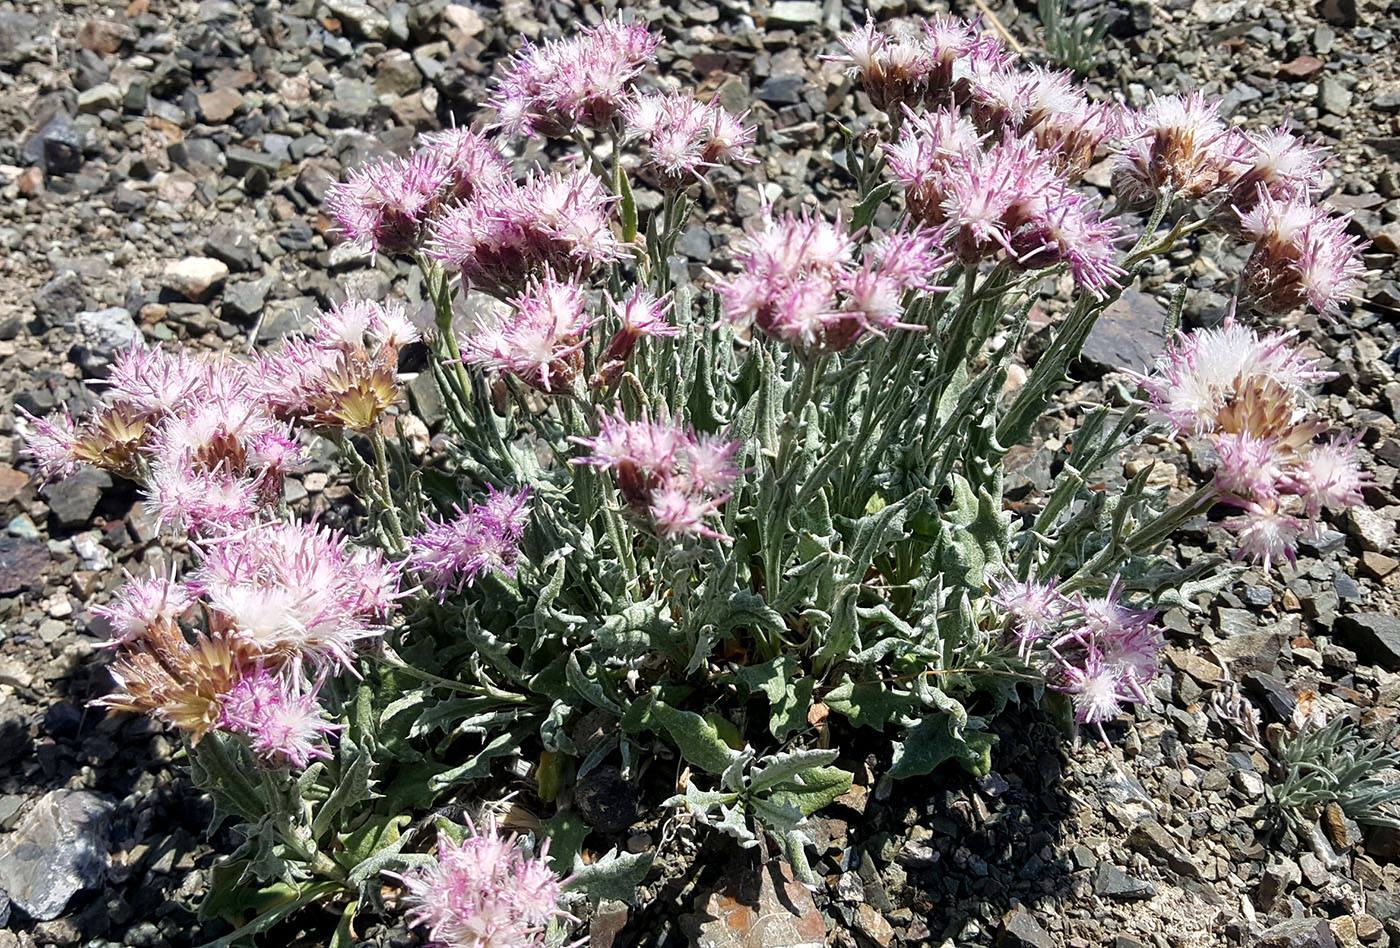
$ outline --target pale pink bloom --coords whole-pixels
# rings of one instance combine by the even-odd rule
[[[1359,254],[1370,244],[1346,233],[1349,217],[1336,217],[1308,204],[1306,198],[1275,199],[1260,184],[1257,191],[1257,201],[1251,209],[1240,214],[1240,232],[1257,241],[1241,276],[1241,298],[1258,311],[1274,315],[1285,313],[1308,303],[1326,318],[1335,318],[1344,303],[1360,291],[1365,270]]]
[[[1277,497],[1285,481],[1285,472],[1290,460],[1283,456],[1275,439],[1255,437],[1246,432],[1236,434],[1222,433],[1214,437],[1214,445],[1221,460],[1214,481],[1220,490],[1243,498],[1255,500]]]
[[[584,308],[584,294],[579,286],[549,278],[533,284],[511,302],[512,313],[495,313],[482,319],[461,343],[463,361],[489,371],[507,372],[545,393],[569,392],[581,366],[578,354],[584,345],[584,334],[591,322]]]
[[[462,200],[470,200],[480,188],[498,185],[509,179],[509,166],[493,141],[470,129],[456,127],[421,135],[421,151],[431,156],[446,172],[445,188],[453,196]]]
[[[661,539],[676,540],[692,537],[707,537],[726,541],[732,539],[707,526],[706,518],[718,511],[718,503],[703,496],[675,487],[662,487],[651,494],[648,509],[651,524]]]
[[[1236,558],[1251,558],[1267,572],[1274,563],[1286,560],[1291,564],[1296,563],[1296,548],[1307,527],[1306,523],[1271,504],[1266,506],[1248,502],[1242,516],[1225,521],[1225,525],[1235,532],[1237,545]]]
[[[1028,655],[1032,644],[1051,632],[1065,611],[1065,602],[1055,589],[1055,580],[1043,584],[1033,580],[1023,582],[1012,579],[1002,580],[992,579],[997,591],[990,601],[1010,617],[1013,631],[1019,640],[1022,657]]]
[[[223,465],[210,469],[195,466],[189,456],[171,456],[166,462],[153,465],[150,476],[144,486],[147,507],[162,525],[169,524],[179,531],[197,534],[209,534],[242,529],[251,524],[262,508],[258,481],[254,477],[234,475]]]
[[[464,585],[469,587],[483,574],[498,572],[513,577],[521,538],[528,519],[528,488],[516,492],[498,491],[488,487],[488,500],[481,504],[468,503],[466,511],[454,505],[455,517],[438,521],[427,518],[423,532],[409,539],[409,551],[405,567],[420,574],[429,585],[437,589],[440,602],[450,591],[459,593]]]
[[[575,920],[558,905],[564,883],[547,867],[548,839],[534,857],[527,855],[515,836],[502,838],[493,820],[479,830],[468,824],[468,835],[458,844],[446,833],[440,831],[435,862],[415,868],[398,877],[405,887],[411,924],[425,926],[430,939],[449,948],[544,948],[546,930],[554,920]]]
[[[422,238],[424,225],[441,198],[451,178],[448,168],[433,153],[419,152],[406,159],[385,160],[351,171],[345,181],[333,185],[326,191],[325,208],[349,240],[366,245],[374,252],[409,253],[418,248]]]
[[[1271,130],[1232,132],[1236,165],[1232,168],[1227,203],[1243,215],[1257,204],[1261,191],[1276,201],[1298,200],[1306,201],[1321,188],[1323,162],[1327,153],[1324,148],[1306,143],[1284,128]]]
[[[241,679],[224,698],[219,725],[224,730],[243,735],[260,761],[269,768],[304,770],[313,759],[329,760],[332,755],[323,742],[328,735],[345,727],[328,721],[314,693],[304,694],[300,684],[288,673],[276,674],[260,669]]]
[[[1136,696],[1128,687],[1120,667],[1105,662],[1095,651],[1090,650],[1079,665],[1066,665],[1058,670],[1058,679],[1049,686],[1069,696],[1074,708],[1076,723],[1096,725],[1102,735],[1102,723],[1114,719],[1121,713],[1123,704],[1135,700]]]
[[[1265,382],[1277,384],[1284,392],[1301,394],[1304,386],[1328,377],[1312,360],[1288,345],[1294,333],[1270,333],[1262,337],[1249,327],[1229,319],[1220,328],[1193,330],[1169,342],[1151,375],[1139,378],[1157,414],[1172,424],[1178,432],[1205,434],[1218,430],[1220,411],[1238,391]]]
[[[383,619],[397,596],[397,579],[377,552],[351,548],[341,534],[312,524],[277,522],[261,524],[205,543],[201,565],[191,577],[191,584],[200,589],[227,635],[243,644],[254,655],[271,660],[304,659],[320,671],[350,667],[358,642],[381,634]]]
[[[20,406],[15,406],[27,430],[21,429],[25,443],[25,452],[34,461],[38,478],[42,481],[49,481],[69,476],[76,470],[77,458],[74,452],[75,440],[75,430],[71,414],[66,409],[47,418],[36,417]]]
[[[1188,96],[1156,96],[1143,109],[1127,114],[1127,125],[1115,159],[1113,185],[1114,193],[1137,206],[1151,206],[1164,191],[1179,199],[1198,199],[1214,191],[1226,182],[1234,163],[1224,125],[1218,118],[1219,102],[1207,100],[1199,91]]]
[[[153,575],[143,578],[129,577],[108,605],[93,607],[93,613],[106,619],[113,630],[109,644],[116,645],[140,639],[151,627],[176,623],[192,609],[197,599],[186,586],[163,576]]]
[[[1324,509],[1338,511],[1363,504],[1362,490],[1371,480],[1361,468],[1356,446],[1358,439],[1335,438],[1326,444],[1314,445],[1305,455],[1296,473],[1296,478],[1310,518],[1316,520]]]
[[[208,362],[191,358],[185,350],[168,351],[159,347],[148,347],[139,343],[115,355],[106,383],[104,400],[131,406],[144,418],[161,418],[185,407],[209,385],[212,371],[226,370],[223,362],[214,370]]]

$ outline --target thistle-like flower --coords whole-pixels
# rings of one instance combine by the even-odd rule
[[[669,293],[659,299],[643,287],[637,286],[621,303],[605,294],[610,309],[621,323],[598,360],[598,371],[589,383],[596,388],[607,388],[617,382],[638,342],[643,338],[670,338],[679,335],[680,329],[666,320],[673,304]]]
[[[578,169],[568,174],[535,175],[519,185],[508,183],[478,191],[471,200],[443,212],[434,223],[427,254],[458,270],[466,283],[504,299],[521,291],[529,281],[551,274],[586,278],[596,269],[623,257],[623,251],[608,222],[613,199],[594,175]]]
[[[1306,198],[1275,199],[1261,183],[1257,189],[1257,200],[1252,209],[1240,215],[1240,232],[1257,242],[1241,277],[1241,298],[1258,311],[1273,315],[1283,314],[1308,303],[1326,318],[1335,318],[1343,304],[1360,292],[1364,268],[1359,254],[1368,244],[1345,233],[1350,218],[1332,216],[1306,203]]]
[[[1321,187],[1323,162],[1326,156],[1325,148],[1306,143],[1284,128],[1252,132],[1231,132],[1234,160],[1230,169],[1226,207],[1241,215],[1247,214],[1257,206],[1261,193],[1278,202],[1298,201],[1306,203]],[[1222,218],[1234,230],[1236,223],[1227,212]]]
[[[917,229],[876,242],[856,264],[853,239],[842,220],[833,224],[812,216],[772,218],[770,214],[761,230],[751,230],[734,255],[738,273],[716,281],[715,290],[724,300],[726,318],[735,323],[753,323],[769,335],[806,352],[834,352],[847,348],[867,332],[915,328],[901,322],[903,291],[925,286],[933,273],[948,260],[929,230]]]
[[[753,142],[753,129],[744,127],[741,120],[715,103],[701,103],[689,95],[677,94],[640,96],[628,103],[624,110],[625,126],[630,136],[640,139],[646,146],[646,161],[642,169],[655,179],[662,190],[680,190],[701,177],[707,169],[722,164],[753,163],[746,150]]]
[[[1034,642],[1053,632],[1065,610],[1064,600],[1055,589],[1055,580],[1043,584],[1033,580],[1023,582],[1011,579],[1003,581],[992,579],[998,593],[990,600],[1011,619],[1011,629],[1019,643],[1019,651],[1023,659],[1028,656]]]
[[[116,645],[135,641],[145,636],[154,628],[177,628],[180,621],[195,605],[196,597],[188,587],[163,576],[153,576],[129,579],[117,592],[110,604],[93,608],[93,613],[106,619],[112,628],[112,638],[108,644]]]
[[[660,38],[639,24],[626,24],[618,20],[605,20],[597,26],[585,30],[567,40],[550,41],[541,46],[526,44],[514,57],[502,74],[490,103],[497,111],[497,125],[513,136],[521,134],[567,137],[576,129],[606,129],[633,92],[635,78],[653,58]]]
[[[449,592],[460,592],[463,586],[470,586],[482,575],[497,571],[513,577],[521,539],[528,521],[528,490],[498,492],[488,486],[488,499],[482,504],[469,503],[466,511],[454,505],[455,516],[437,521],[428,519],[423,533],[409,539],[409,553],[404,565],[437,590],[441,602]]]
[[[648,419],[628,420],[620,408],[613,414],[600,414],[597,436],[572,439],[589,450],[589,454],[571,462],[613,471],[620,491],[629,508],[661,537],[673,540],[696,536],[729,539],[707,525],[707,519],[718,510],[741,473],[734,460],[742,445],[716,436],[699,435],[675,422],[659,422]]]
[[[469,200],[482,188],[498,186],[509,180],[509,168],[499,149],[492,140],[470,129],[454,127],[421,135],[421,150],[445,170],[444,186],[447,193],[460,200]]]
[[[407,254],[418,248],[422,239],[424,226],[450,182],[457,181],[447,165],[432,152],[418,152],[408,158],[386,160],[351,171],[344,182],[337,182],[326,191],[325,208],[349,240],[367,245],[374,253]]]
[[[330,759],[331,753],[323,742],[328,735],[344,727],[328,721],[315,693],[303,693],[303,687],[294,672],[275,674],[263,669],[257,669],[239,680],[223,699],[218,725],[220,729],[244,736],[261,762],[269,768],[304,770],[313,759]]]
[[[584,334],[592,321],[586,312],[583,290],[577,285],[549,277],[531,285],[510,303],[510,314],[494,313],[482,318],[462,344],[462,361],[486,370],[511,373],[525,383],[545,393],[569,392],[582,366],[580,352],[584,344]]]
[[[1224,126],[1218,118],[1219,103],[1210,101],[1199,92],[1186,96],[1156,96],[1143,110],[1127,113],[1124,135],[1116,156],[1113,184],[1114,193],[1135,206],[1152,206],[1164,192],[1183,200],[1198,199],[1228,183],[1234,162]]]
[[[190,642],[173,622],[153,625],[139,638],[125,645],[109,667],[115,686],[114,691],[93,703],[115,710],[145,713],[164,723],[189,733],[191,741],[196,743],[221,721],[224,702],[243,675],[245,661],[226,639],[214,635],[194,634]]]
[[[492,821],[479,830],[468,824],[468,835],[458,844],[446,832],[439,832],[436,861],[398,876],[405,888],[412,924],[425,926],[431,939],[450,948],[543,948],[545,931],[553,920],[575,920],[558,905],[563,883],[547,866],[548,840],[534,857],[527,855],[516,837],[502,837]]]
[[[31,414],[21,406],[16,406],[23,423],[21,430],[25,443],[25,452],[35,464],[38,477],[42,481],[49,481],[69,476],[76,470],[78,459],[75,447],[76,434],[72,416],[66,409],[47,418],[40,418]]]

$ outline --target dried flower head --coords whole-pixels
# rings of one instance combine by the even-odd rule
[[[1257,242],[1243,270],[1240,297],[1257,311],[1273,315],[1283,314],[1307,303],[1325,317],[1334,318],[1344,304],[1360,291],[1364,269],[1359,253],[1369,245],[1346,233],[1350,218],[1332,216],[1306,203],[1306,198],[1275,199],[1260,183],[1254,208],[1240,215],[1240,232]]]

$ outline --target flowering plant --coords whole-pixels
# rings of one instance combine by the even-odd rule
[[[1270,568],[1327,512],[1358,502],[1363,479],[1347,438],[1318,442],[1325,425],[1307,411],[1306,387],[1325,376],[1284,334],[1247,325],[1306,303],[1332,315],[1358,283],[1357,243],[1314,206],[1322,156],[1290,133],[1230,131],[1201,96],[1157,98],[1141,111],[1089,100],[1067,75],[1017,66],[997,41],[941,17],[914,33],[888,34],[869,24],[843,39],[844,60],[884,117],[859,138],[842,128],[836,152],[856,191],[849,217],[763,207],[724,273],[679,282],[672,250],[690,215],[689,194],[751,164],[755,130],[714,102],[644,89],[657,37],[612,19],[569,39],[521,49],[500,75],[493,126],[428,135],[414,154],[354,171],[326,200],[346,239],[414,262],[432,323],[418,327],[398,304],[353,300],[319,316],[310,333],[244,362],[137,348],[120,359],[92,416],[31,421],[30,450],[44,477],[92,463],[137,480],[160,520],[190,539],[196,565],[183,576],[136,578],[101,612],[113,626],[113,708],[148,712],[187,734],[196,778],[247,839],[218,878],[209,913],[261,912],[244,932],[262,930],[311,901],[340,906],[344,939],[362,906],[383,908],[382,879],[396,880],[430,937],[454,945],[530,945],[562,936],[573,894],[631,899],[656,856],[615,845],[637,815],[636,799],[726,830],[746,846],[776,844],[799,878],[812,883],[803,821],[850,788],[853,741],[880,738],[891,778],[923,777],[950,760],[977,774],[989,769],[998,709],[1047,689],[1100,737],[1126,704],[1148,700],[1162,640],[1153,611],[1229,582],[1231,570],[1208,560],[1182,571],[1162,550],[1176,528],[1220,503],[1235,507],[1239,552]],[[1058,459],[1058,476],[1037,506],[1011,510],[1004,498],[1004,458],[1031,436],[1099,317],[1153,258],[1207,227],[1254,244],[1231,317],[1217,327],[1178,334],[1179,297],[1165,327],[1172,341],[1128,408],[1092,408]],[[280,487],[311,432],[334,439],[365,503],[364,526],[352,536],[288,518]],[[1095,475],[1149,429],[1212,442],[1221,462],[1212,481],[1176,498],[1141,474],[1111,493]],[[401,359],[421,344],[446,421],[430,459],[404,437]],[[544,846],[501,837],[492,818],[470,837],[442,818],[436,843],[417,818],[475,795],[515,792],[508,816]],[[1063,284],[1073,297],[1027,377],[1011,380],[1038,299]],[[519,135],[567,140],[563,167],[516,175],[509,156]],[[1081,183],[1101,154],[1114,158],[1112,208]],[[643,185],[660,194],[644,219]]]

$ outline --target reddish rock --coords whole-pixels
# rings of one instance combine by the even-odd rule
[[[1324,68],[1324,61],[1318,57],[1303,55],[1279,67],[1279,75],[1285,77],[1293,79],[1305,79],[1315,75]]]

